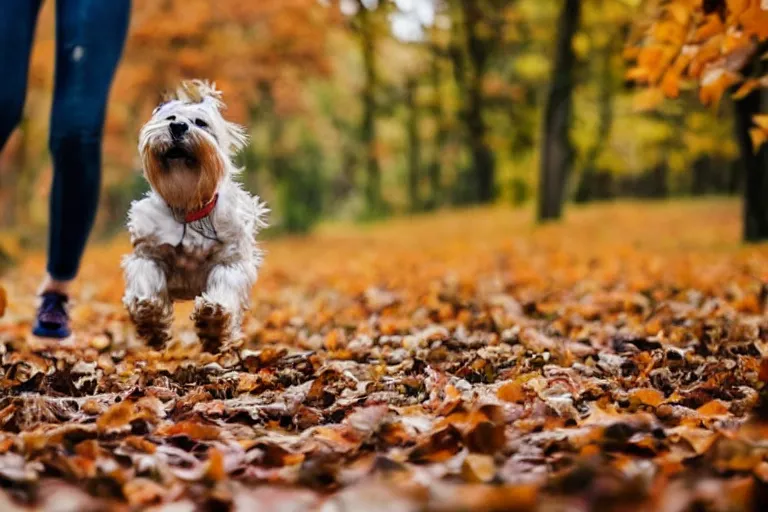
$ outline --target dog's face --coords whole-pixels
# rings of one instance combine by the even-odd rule
[[[232,155],[246,143],[246,137],[242,128],[225,120],[220,111],[225,107],[221,100],[221,93],[205,81],[183,82],[173,98],[157,107],[153,113],[152,119],[141,129],[139,147],[145,176],[151,186],[172,208],[189,211],[199,208],[212,199],[221,183],[234,169],[231,159]]]

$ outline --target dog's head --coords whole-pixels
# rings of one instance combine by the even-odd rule
[[[243,128],[224,119],[221,113],[225,106],[221,99],[221,92],[206,81],[194,80],[182,83],[176,92],[154,110],[151,120],[140,131],[139,151],[142,159],[144,174],[151,186],[172,208],[187,211],[198,209],[213,199],[222,181],[235,170],[231,157],[245,145],[247,137]]]

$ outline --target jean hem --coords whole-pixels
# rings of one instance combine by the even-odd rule
[[[61,273],[52,271],[50,268],[47,268],[48,275],[53,279],[57,281],[61,281],[63,282],[70,281],[74,280],[77,276],[79,270],[69,273]]]

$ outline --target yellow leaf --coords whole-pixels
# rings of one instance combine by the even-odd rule
[[[625,75],[625,79],[629,81],[633,81],[641,83],[647,83],[649,79],[649,73],[648,69],[640,67],[635,67],[627,71]]]
[[[768,131],[768,114],[761,114],[753,116],[753,123],[757,126],[766,131]]]
[[[690,11],[688,7],[679,3],[673,3],[667,6],[667,10],[676,23],[683,26],[687,25],[690,18]]]
[[[752,128],[750,131],[750,135],[752,142],[753,150],[755,154],[768,139],[768,136],[764,130],[760,128]]]
[[[653,87],[655,88],[649,88],[635,95],[633,102],[633,106],[634,110],[640,112],[653,110],[659,106],[664,100],[664,94],[660,88]]]
[[[492,480],[496,473],[496,468],[493,457],[490,455],[472,453],[467,455],[462,464],[462,474],[467,482],[478,483],[484,483]]]
[[[655,40],[664,43],[668,43],[676,45],[681,45],[685,38],[685,26],[682,26],[672,21],[664,21],[656,24],[653,29],[653,36]]]

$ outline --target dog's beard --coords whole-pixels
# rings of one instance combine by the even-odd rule
[[[150,142],[142,151],[142,158],[146,177],[152,187],[166,202],[172,209],[182,212],[189,212],[199,209],[213,199],[220,183],[226,174],[226,162],[216,146],[203,137],[190,134],[183,141],[177,142],[164,141],[157,143]]]

